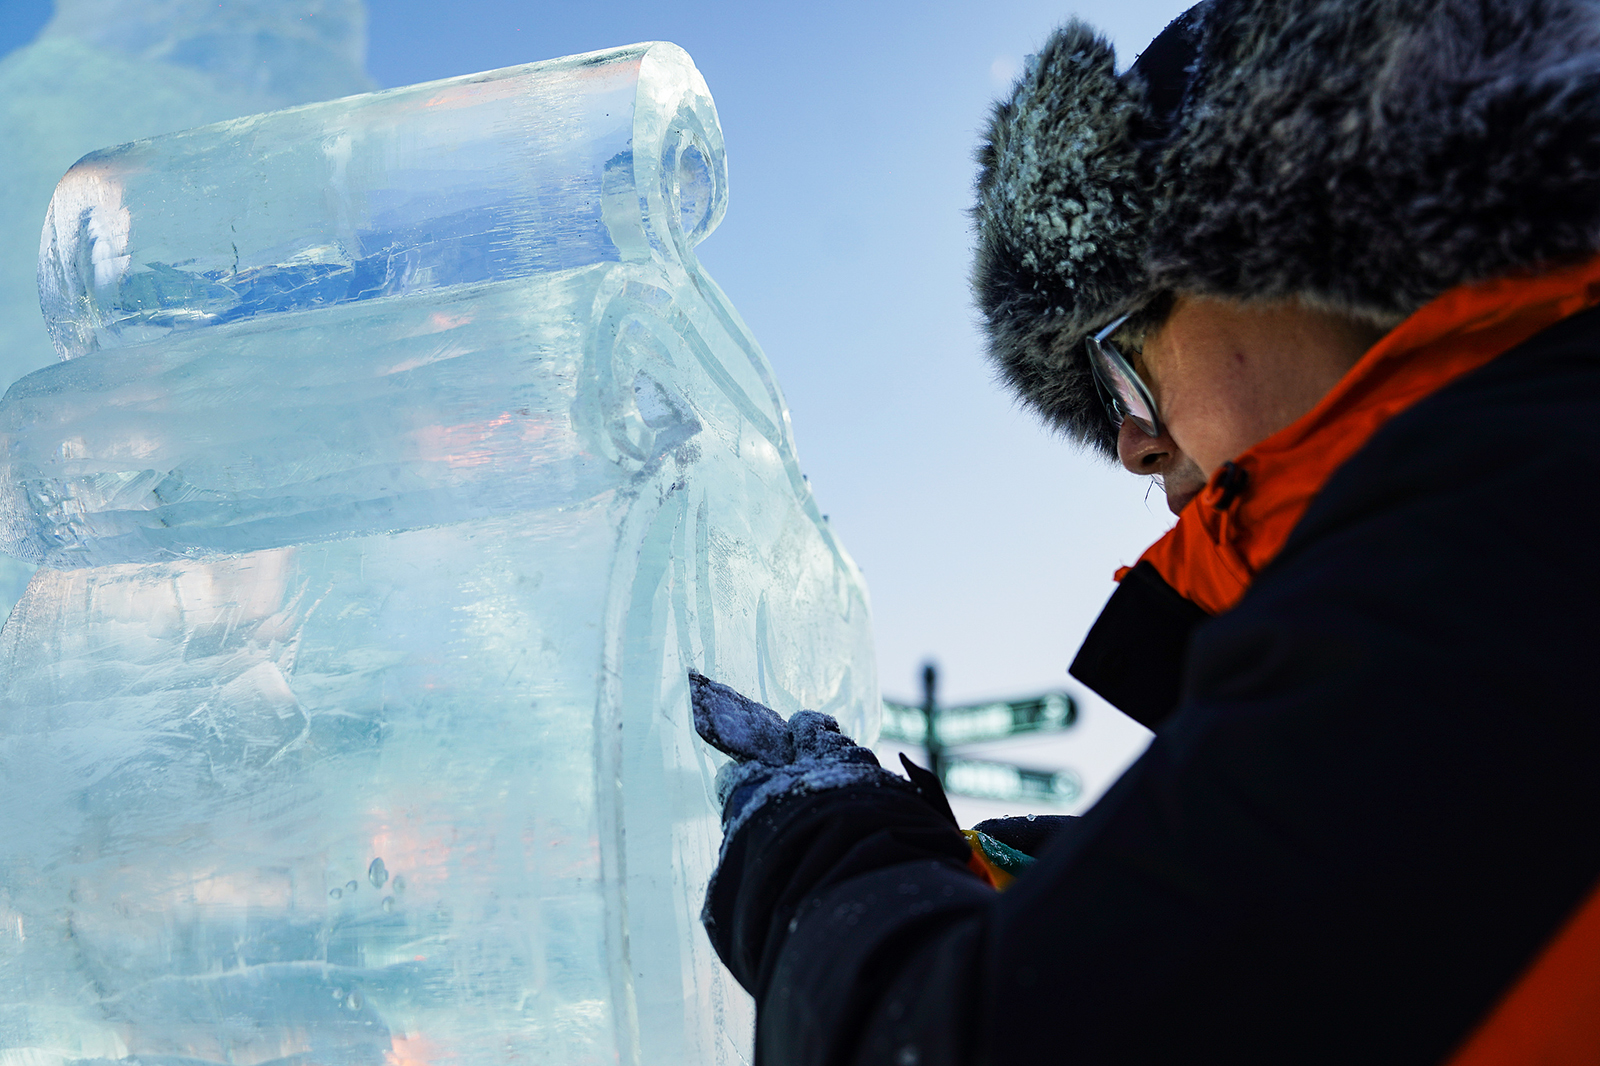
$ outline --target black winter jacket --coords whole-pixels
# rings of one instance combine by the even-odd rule
[[[850,788],[771,803],[735,836],[707,905],[716,950],[757,1001],[759,1066],[1208,1063],[1437,1063],[1445,1061],[1600,879],[1600,649],[1600,501],[1600,310],[1566,320],[1395,417],[1324,485],[1283,550],[1236,607],[1178,639],[1154,629],[1194,622],[1184,611],[1150,613],[1144,641],[1134,591],[1118,590],[1098,629],[1125,625],[1129,651],[1170,657],[1150,665],[1182,680],[1177,708],[1130,771],[1006,893],[995,894],[966,870],[967,845],[946,818],[908,791]]]

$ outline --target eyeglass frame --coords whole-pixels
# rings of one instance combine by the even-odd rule
[[[1125,419],[1130,419],[1140,431],[1153,438],[1159,438],[1165,431],[1151,391],[1126,358],[1109,338],[1133,316],[1131,312],[1116,319],[1096,333],[1084,339],[1094,380],[1110,421],[1119,429]],[[1147,420],[1130,409],[1122,394],[1107,377],[1108,372],[1117,374],[1127,383],[1134,396],[1146,407],[1151,417]]]

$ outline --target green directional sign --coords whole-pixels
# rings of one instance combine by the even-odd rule
[[[1034,698],[937,708],[936,742],[942,747],[1005,738],[1025,733],[1063,729],[1072,725],[1076,718],[1077,708],[1071,696],[1064,692],[1051,692]],[[927,745],[927,715],[921,706],[884,700],[881,736],[886,739],[921,745]]]
[[[929,661],[923,667],[924,701],[920,706],[883,700],[882,738],[925,747],[929,769],[939,778],[948,793],[1026,804],[1068,805],[1082,795],[1082,781],[1071,770],[1039,770],[993,760],[967,758],[949,751],[952,746],[1006,738],[1028,733],[1069,728],[1076,720],[1077,708],[1070,694],[1054,691],[1028,699],[998,701],[949,707],[937,704],[937,666]]]
[[[1082,794],[1082,781],[1069,770],[1048,771],[1025,768],[1006,763],[947,756],[943,760],[941,777],[947,791],[973,797],[1005,801],[1065,805],[1072,803]]]

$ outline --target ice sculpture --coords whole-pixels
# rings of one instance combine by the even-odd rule
[[[652,43],[252,117],[89,155],[64,178],[51,205],[39,259],[42,300],[63,361],[19,380],[0,405],[5,548],[42,563],[0,639],[0,1065],[101,1061],[344,1064],[737,1062],[747,1054],[749,1003],[711,956],[696,915],[719,835],[710,785],[714,764],[690,728],[684,671],[696,666],[783,710],[823,707],[866,738],[876,733],[877,696],[864,589],[798,472],[783,401],[764,357],[692,251],[723,217],[726,181],[721,133],[703,80],[681,49]]]
[[[62,173],[91,149],[244,115],[373,89],[364,72],[365,12],[361,0],[55,0],[55,15],[37,41],[0,58],[0,388],[55,359],[41,316],[35,279],[39,224]],[[0,619],[19,596],[32,568],[0,555]]]

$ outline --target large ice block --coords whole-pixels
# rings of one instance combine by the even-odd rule
[[[54,0],[54,16],[36,41],[0,57],[0,392],[22,375],[49,364],[56,357],[37,308],[36,253],[40,222],[62,172],[89,150],[229,118],[371,90],[375,84],[364,74],[365,10],[361,0]],[[20,596],[34,567],[0,554],[0,619]],[[16,6],[0,2],[0,23]]]
[[[865,590],[800,476],[782,396],[758,347],[692,251],[723,217],[727,186],[721,134],[703,79],[676,46],[652,43],[252,117],[89,155],[65,177],[52,202],[40,252],[41,293],[63,362],[19,380],[0,405],[2,547],[42,563],[0,643],[0,1066],[115,1060],[189,1064],[714,1063],[748,1055],[750,1004],[712,957],[696,916],[719,836],[711,784],[715,756],[692,735],[684,672],[693,666],[784,711],[820,707],[870,741],[878,708]]]

